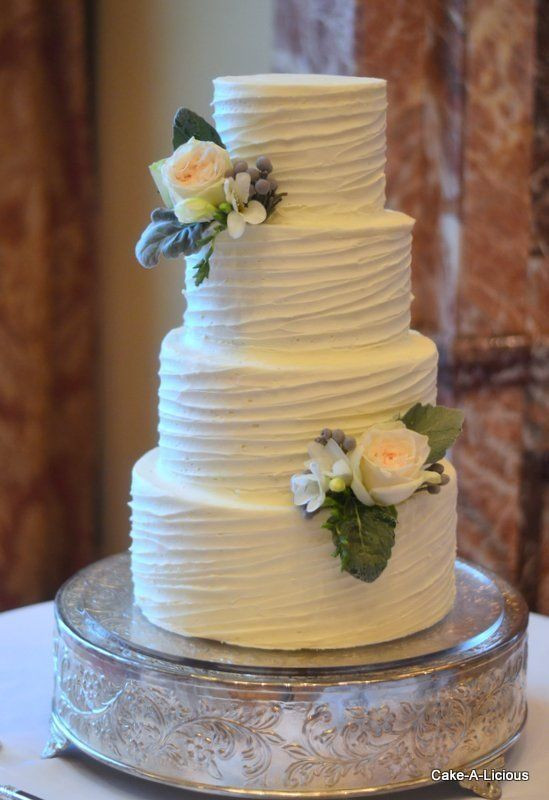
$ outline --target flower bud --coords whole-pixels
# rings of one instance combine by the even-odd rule
[[[430,485],[436,485],[441,484],[441,476],[438,472],[426,471],[423,474],[423,481]]]
[[[337,493],[345,491],[346,485],[345,480],[340,477],[335,477],[330,480],[329,487],[330,490]]]
[[[174,211],[177,218],[182,224],[189,224],[207,221],[213,219],[217,208],[211,203],[202,197],[191,197],[186,199],[181,200],[175,204]]]
[[[221,211],[227,214],[231,211],[233,210],[231,204],[225,201],[221,203],[220,203],[218,207]]]

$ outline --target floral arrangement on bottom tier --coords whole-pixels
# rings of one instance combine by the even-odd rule
[[[326,428],[308,448],[310,459],[305,464],[307,470],[291,477],[291,485],[295,504],[304,508],[307,515],[311,516],[325,508],[331,513],[322,526],[331,532],[335,548],[334,556],[341,559],[341,568],[362,581],[372,582],[383,572],[391,556],[398,516],[398,506],[417,492],[439,493],[449,480],[440,461],[462,430],[463,414],[460,410],[417,403],[401,417],[371,427],[357,440],[339,429],[333,430]]]
[[[142,234],[136,246],[136,256],[141,265],[147,268],[156,266],[161,255],[171,258],[201,253],[201,257],[194,266],[194,282],[197,287],[210,276],[210,262],[217,236],[226,230],[232,238],[240,238],[248,225],[256,225],[264,222],[273,212],[286,193],[278,192],[278,185],[272,174],[272,163],[266,155],[259,156],[251,168],[244,159],[232,159],[216,129],[193,111],[182,107],[175,115],[173,126],[173,154],[152,164],[149,168],[164,205],[152,211],[151,221]]]

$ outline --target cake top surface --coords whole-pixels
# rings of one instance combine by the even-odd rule
[[[378,78],[345,76],[335,75],[302,74],[271,73],[264,74],[233,76],[222,76],[214,79],[213,83],[217,93],[229,89],[234,91],[256,93],[260,90],[261,94],[282,91],[286,93],[322,93],[339,92],[343,90],[352,91],[385,89],[386,80]]]

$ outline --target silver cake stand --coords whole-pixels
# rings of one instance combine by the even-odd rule
[[[442,622],[422,633],[384,644],[347,650],[283,652],[246,649],[167,633],[147,622],[134,603],[128,554],[103,559],[77,574],[60,590],[56,599],[56,672],[50,740],[43,755],[59,755],[71,742],[93,758],[129,773],[161,783],[212,794],[270,798],[335,798],[387,792],[432,783],[431,770],[480,768],[478,780],[461,782],[482,797],[497,798],[502,794],[498,779],[482,778],[482,768],[503,767],[503,753],[517,740],[526,718],[525,679],[527,608],[520,595],[501,578],[463,561],[456,562],[457,597],[454,609]]]

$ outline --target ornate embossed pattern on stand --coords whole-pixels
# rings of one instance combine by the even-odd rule
[[[56,683],[53,708],[54,730],[97,758],[131,772],[180,786],[209,788],[212,792],[238,791],[245,795],[303,796],[320,791],[324,796],[429,782],[431,769],[459,767],[488,760],[509,746],[519,733],[526,715],[525,694],[526,643],[524,602],[507,584],[497,582],[503,610],[498,616],[483,576],[467,570],[460,579],[472,582],[462,598],[464,618],[490,610],[487,630],[448,652],[440,648],[429,656],[405,657],[407,640],[403,640],[398,661],[350,665],[346,651],[340,651],[348,672],[334,672],[334,661],[326,661],[327,667],[315,667],[315,653],[292,656],[273,653],[273,669],[265,671],[263,651],[257,656],[262,668],[253,664],[230,671],[236,653],[253,659],[253,652],[204,642],[200,667],[200,639],[187,657],[175,657],[176,650],[188,640],[168,634],[175,642],[170,656],[146,652],[132,642],[141,627],[151,631],[151,646],[155,645],[154,627],[141,618],[133,604],[126,556],[101,561],[76,577],[57,599]],[[281,657],[292,659],[292,675],[276,661]],[[444,641],[444,621],[434,641]],[[419,641],[428,641],[435,634],[425,633]]]
[[[166,781],[210,784],[213,788],[237,785],[253,788],[322,790],[326,787],[360,788],[413,782],[429,775],[432,767],[449,768],[475,761],[479,753],[489,751],[511,739],[520,728],[525,714],[524,683],[524,643],[492,664],[454,682],[445,675],[441,681],[411,679],[409,687],[401,683],[395,698],[403,694],[409,699],[392,699],[391,681],[348,687],[343,694],[339,687],[311,685],[288,697],[283,686],[231,688],[224,691],[201,680],[151,685],[137,673],[113,665],[109,672],[97,670],[93,657],[74,650],[61,639],[59,646],[59,675],[55,703],[57,719],[79,740],[91,749],[146,772],[162,774]]]

